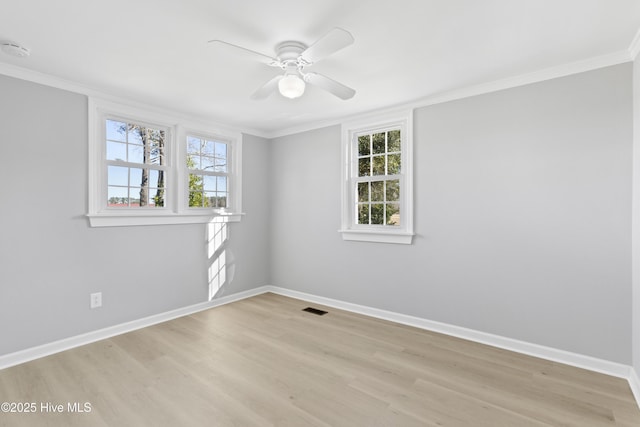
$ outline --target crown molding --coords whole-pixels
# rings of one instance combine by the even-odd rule
[[[532,72],[463,88],[423,98],[414,102],[414,108],[422,107],[474,96],[522,86],[572,75],[629,62],[631,58],[628,51],[626,50],[609,54],[547,68]]]
[[[176,117],[186,121],[195,122],[205,125],[229,129],[242,133],[254,135],[260,137],[266,138],[265,133],[258,129],[245,127],[232,123],[228,124],[209,117],[195,115],[175,110],[164,108],[156,105],[144,103],[131,98],[116,96],[100,89],[54,76],[36,71],[16,66],[11,64],[0,62],[0,74],[7,76],[79,94],[108,101],[131,106],[167,116]]]
[[[547,68],[524,74],[461,88],[420,98],[410,102],[390,106],[386,108],[360,112],[352,115],[311,122],[300,125],[285,128],[272,132],[258,129],[237,127],[233,125],[223,125],[204,117],[196,118],[200,121],[224,127],[233,127],[240,132],[268,139],[272,139],[336,125],[348,120],[356,120],[361,117],[396,109],[414,109],[530,84],[558,78],[633,61],[640,51],[640,29],[636,34],[629,48],[621,51]],[[167,114],[176,115],[193,120],[193,115],[187,115],[155,106],[142,104],[134,100],[124,100],[91,87],[42,73],[30,70],[5,63],[0,63],[0,74],[86,95],[136,105],[140,107]]]
[[[95,96],[104,97],[109,95],[107,95],[88,86],[50,75],[32,70],[20,67],[7,63],[0,62],[0,74],[11,77],[35,83],[89,96]]]
[[[390,110],[407,109],[414,109],[503,90],[576,74],[632,61],[631,48],[613,53],[595,57],[547,68],[524,74],[461,88],[420,98],[407,103],[399,104],[382,109],[360,113],[345,117],[310,123],[303,125],[286,128],[266,134],[265,137],[272,139],[321,128],[340,124],[345,121],[357,119]],[[640,30],[635,39],[635,50],[640,50]]]
[[[640,52],[640,29],[638,29],[628,49],[629,54],[631,61],[634,61]]]

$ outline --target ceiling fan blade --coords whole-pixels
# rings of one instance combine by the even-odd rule
[[[311,84],[319,87],[344,100],[350,99],[355,95],[356,91],[353,89],[318,73],[311,72],[304,75],[304,81]]]
[[[260,58],[262,62],[266,63],[267,65],[280,67],[281,65],[279,60],[270,56],[253,50],[218,39],[208,41],[208,43],[218,43],[238,49],[242,50]]]
[[[278,82],[284,77],[282,75],[278,75],[270,80],[255,92],[251,96],[252,99],[259,100],[266,98],[274,92],[275,92],[278,86]]]
[[[331,30],[304,51],[299,55],[307,62],[314,63],[338,51],[354,42],[353,36],[347,31],[341,28],[336,27]]]

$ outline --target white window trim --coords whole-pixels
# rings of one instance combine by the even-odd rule
[[[411,244],[414,235],[413,228],[413,110],[404,110],[377,114],[361,118],[342,124],[341,130],[342,140],[342,165],[341,172],[342,192],[342,223],[339,231],[342,235],[343,240],[403,244]],[[353,180],[356,176],[356,151],[354,134],[371,131],[400,125],[402,132],[402,162],[401,211],[403,215],[400,227],[386,227],[371,225],[355,224],[355,186]]]
[[[232,134],[228,132],[213,131],[191,126],[187,128],[181,126],[177,126],[178,144],[178,155],[180,159],[177,169],[179,173],[179,192],[178,199],[182,201],[186,201],[188,196],[187,191],[190,170],[186,166],[186,139],[188,135],[226,142],[229,151],[228,155],[231,160],[230,164],[229,183],[230,186],[229,191],[231,204],[228,208],[216,211],[216,216],[228,217],[228,221],[239,221],[242,215],[235,212],[242,212],[242,175],[240,172],[241,168],[242,148],[242,136],[240,133]],[[202,212],[211,209],[203,208],[189,207],[183,202],[179,207],[179,213],[186,213],[190,215],[201,215]]]
[[[183,119],[133,106],[95,98],[89,98],[88,107],[88,216],[91,227],[158,225],[206,223],[215,219],[230,222],[239,222],[242,216],[242,189],[241,176],[242,136],[240,132],[188,121]],[[104,141],[104,120],[108,117],[118,117],[131,121],[157,125],[167,129],[167,180],[170,184],[166,191],[167,206],[161,208],[115,209],[106,209],[106,167]],[[194,133],[216,137],[229,141],[231,152],[230,197],[234,205],[224,210],[187,207],[186,184],[188,180],[188,171],[186,165],[186,133]]]

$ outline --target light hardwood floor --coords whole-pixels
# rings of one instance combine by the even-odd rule
[[[640,414],[626,380],[615,378],[438,334],[271,294],[265,294],[70,350],[0,371],[0,402],[37,403],[36,413],[0,413],[0,426],[397,426],[401,427],[422,426],[640,426]],[[309,305],[329,311],[324,317],[300,311]],[[42,412],[48,402],[65,407],[62,413]],[[91,412],[70,413],[68,403],[75,404]]]

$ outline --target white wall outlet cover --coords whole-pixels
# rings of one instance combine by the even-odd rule
[[[90,307],[93,308],[101,307],[102,305],[102,294],[103,293],[100,292],[96,293],[92,293],[90,296]]]

